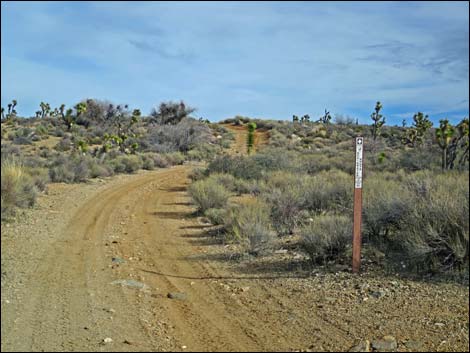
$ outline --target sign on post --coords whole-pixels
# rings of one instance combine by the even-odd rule
[[[361,261],[361,233],[362,211],[362,191],[363,169],[363,145],[364,141],[363,137],[357,137],[355,143],[356,147],[355,162],[355,181],[353,217],[353,249],[352,270],[353,274],[359,272]]]

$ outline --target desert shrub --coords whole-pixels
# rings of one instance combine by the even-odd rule
[[[260,179],[263,175],[264,171],[258,167],[256,163],[252,158],[239,156],[232,157],[225,155],[214,159],[208,166],[208,171],[210,174],[215,173],[222,173],[231,174],[237,178],[248,179]]]
[[[53,132],[53,135],[57,137],[63,137],[65,136],[65,132],[63,127],[61,126],[56,126]]]
[[[313,262],[320,263],[340,258],[344,253],[351,241],[352,235],[352,222],[349,216],[325,214],[316,216],[311,223],[302,227],[301,232],[302,241],[301,242],[303,248],[310,257]]]
[[[169,165],[173,166],[174,165],[182,165],[185,159],[184,155],[180,152],[173,152],[171,153],[162,154],[164,155]]]
[[[1,168],[1,216],[2,220],[14,215],[16,207],[24,208],[33,206],[35,202],[37,194],[37,190],[33,180],[21,163],[14,159],[2,159]]]
[[[318,212],[325,211],[347,211],[351,210],[353,201],[353,177],[344,172],[337,170],[323,171],[312,177],[304,178],[305,209]]]
[[[370,176],[365,182],[363,191],[364,205],[364,212],[363,223],[365,240],[371,242],[381,250],[386,252],[392,248],[399,245],[394,240],[396,233],[403,230],[406,226],[406,218],[413,207],[413,196],[409,193],[405,193],[404,185],[398,181],[385,179],[381,173]]]
[[[217,225],[219,225],[224,224],[227,210],[223,209],[215,208],[210,208],[205,211],[204,214],[209,220],[212,224]]]
[[[135,155],[120,155],[112,161],[111,159],[111,164],[113,168],[115,173],[133,173],[138,170],[142,168],[143,164],[142,160],[139,156]]]
[[[18,136],[13,139],[13,143],[17,145],[31,145],[33,142],[32,137],[26,136]]]
[[[169,164],[168,160],[164,155],[158,154],[154,154],[153,157],[155,167],[161,168],[165,168],[169,166]]]
[[[49,174],[49,170],[46,168],[38,167],[34,167],[36,168],[28,168],[28,171],[35,186],[39,191],[44,191],[47,189],[47,185],[50,181]]]
[[[35,134],[41,136],[47,136],[48,134],[48,127],[44,125],[38,125],[35,130]]]
[[[76,182],[83,182],[87,180],[90,176],[90,172],[89,163],[86,159],[82,158],[81,158],[71,165],[73,175],[74,175],[73,181]]]
[[[403,247],[407,256],[406,261],[411,268],[419,272],[444,272],[450,270],[468,270],[469,260],[469,196],[468,173],[451,173],[439,174],[427,172],[423,173],[416,173],[410,177],[421,181],[412,180],[408,185],[408,189],[415,197],[412,210],[409,215],[406,225],[398,235],[397,240]]]
[[[277,232],[282,235],[291,233],[300,221],[299,214],[305,203],[305,178],[301,178],[289,173],[279,172],[270,176],[267,181],[266,192],[262,193],[264,200],[271,205],[271,216],[273,224]]]
[[[233,176],[229,174],[223,174],[215,173],[217,174],[212,174],[209,179],[212,179],[217,183],[221,185],[227,190],[233,192],[236,190],[236,178]]]
[[[214,158],[217,152],[220,148],[213,144],[203,143],[201,143],[197,145],[192,149],[187,152],[188,159],[197,161],[210,160]]]
[[[468,173],[439,173],[428,171],[420,171],[396,180],[382,178],[380,174],[369,178],[364,186],[364,222],[365,240],[371,242],[386,254],[389,263],[400,268],[421,273],[435,273],[468,267],[469,255],[468,251],[469,243],[469,198]]]
[[[2,144],[1,147],[1,159],[2,161],[8,159],[14,158],[15,159],[19,159],[19,158],[21,154],[21,149],[17,146],[9,144]]]
[[[147,153],[142,155],[142,159],[143,163],[142,168],[146,170],[153,170],[155,167],[155,162],[153,158],[153,155],[149,153]]]
[[[254,201],[232,207],[227,211],[225,227],[227,239],[242,244],[245,249],[250,253],[256,255],[261,253],[270,248],[275,237],[275,233],[271,230],[270,215],[270,207],[264,202],[260,200],[254,200]]]
[[[113,175],[113,171],[111,167],[107,165],[102,165],[95,162],[90,165],[90,168],[89,175],[91,178],[104,177],[112,176]]]
[[[56,150],[62,152],[69,151],[72,149],[73,145],[73,141],[68,137],[64,137],[64,138],[60,140],[54,148]]]
[[[50,167],[49,172],[50,180],[53,182],[60,182],[71,183],[73,182],[75,177],[74,172],[70,169],[69,168],[68,164],[69,163],[65,164],[58,163]]]
[[[52,157],[53,155],[53,151],[51,151],[48,147],[42,146],[40,149],[39,156],[47,159]]]
[[[396,164],[401,168],[410,171],[415,171],[427,169],[439,169],[440,165],[439,152],[431,149],[415,148],[411,150],[402,151],[397,158]]]
[[[79,182],[83,182],[92,176],[92,170],[97,162],[95,159],[88,155],[80,155],[70,156],[60,155],[54,160],[53,160],[49,168],[49,174],[51,182],[63,182],[68,183]]]
[[[183,120],[175,125],[170,124],[166,125],[154,126],[149,132],[147,138],[148,150],[155,152],[173,152],[178,151],[183,152],[187,152],[195,147],[213,140],[213,137],[210,129],[207,125],[192,119],[184,118]]]
[[[199,210],[203,212],[211,208],[224,208],[228,202],[229,193],[223,186],[218,184],[216,180],[212,178],[208,178],[206,179],[197,181],[191,184],[189,188],[189,193]]]
[[[206,172],[205,168],[195,168],[193,169],[192,169],[188,176],[190,180],[195,181],[197,181],[203,179],[207,176],[205,170]]]

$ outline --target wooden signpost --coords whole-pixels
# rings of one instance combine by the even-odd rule
[[[356,148],[355,163],[355,181],[353,217],[353,248],[352,271],[354,273],[358,273],[360,268],[361,260],[361,233],[362,211],[362,190],[363,168],[363,145],[364,141],[363,137],[357,137],[355,143]]]

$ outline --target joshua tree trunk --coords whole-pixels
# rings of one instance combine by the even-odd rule
[[[442,151],[442,169],[445,170],[447,169],[447,148],[443,148]]]

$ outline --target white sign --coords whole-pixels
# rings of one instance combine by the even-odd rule
[[[363,138],[361,137],[357,137],[356,140],[356,156],[355,177],[355,188],[362,188],[362,178],[363,172],[362,174],[363,158]]]

